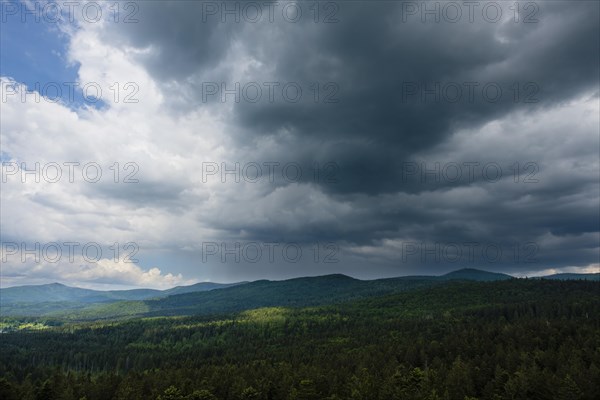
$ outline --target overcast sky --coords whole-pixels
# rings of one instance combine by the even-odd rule
[[[228,2],[183,1],[59,2],[2,2],[1,46],[1,182],[2,286],[56,282],[93,288],[142,287],[164,288],[202,281],[226,282],[341,273],[364,279],[417,274],[438,274],[465,267],[529,276],[557,272],[600,272],[599,2],[595,1],[473,2],[328,1]]]

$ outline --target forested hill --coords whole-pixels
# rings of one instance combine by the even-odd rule
[[[444,280],[461,280],[484,281],[489,281],[506,280],[514,278],[507,274],[484,271],[476,269],[468,268],[457,270],[441,276],[437,279]]]

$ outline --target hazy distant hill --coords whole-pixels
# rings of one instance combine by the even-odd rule
[[[52,283],[47,285],[36,285],[12,287],[4,289],[0,289],[0,299],[3,304],[24,302],[29,303],[55,302],[62,301],[76,301],[84,303],[92,303],[109,300],[109,293],[105,292],[66,286],[59,283]],[[138,297],[140,300],[142,297]]]
[[[0,300],[3,305],[11,303],[68,302],[76,302],[89,303],[106,302],[122,300],[142,300],[157,297],[164,297],[177,294],[205,291],[227,287],[239,284],[240,283],[226,284],[203,282],[188,286],[180,286],[166,290],[144,289],[118,290],[104,291],[78,288],[68,286],[58,283],[39,285],[32,285],[13,287],[0,289]]]
[[[543,279],[564,280],[583,280],[596,281],[600,281],[600,273],[589,273],[585,274],[567,273],[561,273],[540,277],[536,279]]]

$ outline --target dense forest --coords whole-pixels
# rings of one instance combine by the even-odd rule
[[[359,399],[363,400],[426,399],[597,399],[600,394],[600,282],[512,279],[492,282],[455,281],[399,292],[314,306],[276,306],[212,315],[164,316],[94,321],[69,321],[47,318],[4,318],[3,325],[23,328],[15,331],[6,330],[0,337],[0,398],[7,400],[69,400],[282,399]]]

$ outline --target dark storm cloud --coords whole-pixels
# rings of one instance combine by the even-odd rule
[[[132,46],[151,49],[150,53],[142,56],[149,70],[161,82],[181,82],[197,105],[209,105],[202,97],[206,82],[224,82],[230,90],[237,81],[242,87],[249,82],[279,82],[275,102],[264,101],[235,103],[233,117],[239,129],[239,142],[248,143],[258,136],[273,135],[284,130],[302,139],[302,146],[277,156],[298,159],[305,163],[334,161],[340,163],[340,184],[326,188],[343,192],[374,193],[396,191],[403,161],[410,159],[411,154],[430,148],[458,128],[480,125],[519,108],[531,110],[565,101],[598,83],[598,4],[593,2],[562,3],[558,2],[540,3],[536,23],[488,22],[477,13],[472,23],[466,16],[457,23],[421,21],[420,15],[407,15],[402,2],[337,2],[336,23],[315,24],[305,3],[304,17],[292,24],[276,13],[273,24],[263,20],[256,23],[234,22],[234,16],[225,15],[226,23],[221,23],[221,2],[146,2],[141,7],[140,23],[125,25],[125,41]],[[237,75],[225,58],[249,55],[262,63],[262,67],[251,67],[242,75]],[[430,95],[421,96],[421,89],[434,89],[437,82],[450,98],[458,84],[463,96],[455,103]],[[284,100],[278,90],[288,82],[297,83],[304,91],[298,103]],[[314,81],[321,84],[319,102],[314,102]],[[493,101],[498,87],[502,90],[501,98]],[[244,2],[232,2],[227,6],[233,9]],[[421,190],[406,183],[404,190]],[[208,11],[216,5],[220,10],[214,15]],[[359,179],[376,174],[379,179]],[[323,89],[328,82],[336,85]],[[502,7],[505,16],[511,11]],[[515,102],[516,87],[520,91]],[[225,99],[233,104],[233,96]],[[338,103],[322,103],[329,99]]]
[[[289,43],[301,43],[308,36],[307,44],[269,47],[264,61],[276,65],[276,74],[282,81],[303,83],[333,79],[339,86],[339,104],[316,104],[308,98],[301,104],[282,102],[272,105],[241,102],[235,110],[240,125],[248,127],[254,135],[272,134],[281,129],[288,129],[316,147],[326,143],[344,143],[330,146],[330,152],[321,155],[324,159],[337,161],[341,167],[340,185],[333,187],[341,191],[374,193],[397,190],[403,161],[409,160],[411,155],[435,145],[457,128],[476,126],[502,116],[518,108],[533,110],[564,101],[597,85],[598,73],[597,52],[598,46],[596,3],[565,7],[542,7],[544,12],[538,24],[505,27],[484,22],[476,24],[424,24],[417,22],[402,24],[398,12],[393,12],[389,3],[359,3],[343,4],[340,23],[320,29],[321,34],[314,37],[297,30],[297,26],[285,27],[292,38]],[[418,93],[403,99],[403,91],[417,87],[434,88],[437,81],[442,84],[476,82],[474,101],[467,100],[466,95],[454,104],[428,95],[423,103]],[[481,89],[486,84],[497,84],[503,91],[502,98],[494,102],[487,100]],[[524,103],[523,92],[519,101],[514,101],[512,85],[521,85],[521,91],[531,93],[536,103]],[[508,30],[519,31],[509,36],[509,43],[502,43],[498,36]],[[319,62],[321,58],[336,61],[331,63]],[[377,175],[378,179],[359,179]],[[529,91],[522,88],[530,82]]]
[[[115,42],[143,49],[150,49],[152,53],[141,56],[149,71],[160,80],[184,79],[201,69],[213,67],[218,64],[230,45],[234,31],[235,25],[222,24],[216,19],[212,18],[206,22],[202,22],[203,8],[207,2],[195,1],[147,1],[138,3],[139,9],[136,13],[136,23],[120,24],[105,33]]]
[[[260,240],[342,240],[360,246],[390,237],[429,241],[528,242],[549,234],[562,238],[598,232],[597,172],[559,178],[546,175],[546,183],[524,189],[500,183],[492,187],[480,176],[473,180],[425,182],[416,175],[405,176],[407,165],[433,150],[460,130],[476,129],[517,112],[530,114],[562,105],[585,93],[598,92],[599,6],[597,2],[537,2],[536,23],[490,22],[478,16],[472,23],[465,17],[459,23],[421,21],[419,15],[406,18],[402,2],[338,2],[337,23],[315,23],[310,16],[294,23],[278,18],[272,23],[225,22],[206,14],[206,2],[148,2],[141,5],[140,22],[108,32],[109,37],[148,51],[139,57],[152,75],[166,86],[183,88],[169,95],[178,109],[183,95],[188,107],[220,107],[218,95],[206,100],[206,82],[225,82],[228,88],[253,82],[297,83],[304,90],[300,102],[279,98],[275,101],[235,102],[229,96],[231,133],[236,140],[241,161],[277,160],[299,162],[306,172],[316,163],[336,162],[336,182],[314,182],[307,173],[302,180],[326,194],[332,203],[351,205],[352,212],[340,212],[334,221],[305,221],[305,213],[325,207],[322,203],[306,204],[302,197],[288,198],[270,211],[271,220],[229,217],[225,211],[201,218],[234,236],[240,232]],[[597,243],[585,238],[581,249],[569,250],[570,243],[543,248],[543,266],[596,262]],[[454,161],[500,161],[505,169],[515,157],[490,152]],[[541,164],[540,174],[553,172],[541,158],[545,150],[522,150],[517,153]],[[591,162],[589,142],[564,150],[567,157],[587,156],[584,162]],[[422,89],[435,89],[437,84],[450,92],[422,95]],[[279,145],[263,150],[259,143],[268,137]],[[450,102],[444,94],[451,97],[456,86],[463,92],[459,100]],[[314,82],[320,83],[320,99],[314,101]],[[554,144],[538,144],[550,154],[555,151]],[[502,96],[496,100],[495,88],[501,88]],[[258,201],[252,208],[269,207]],[[256,61],[241,68],[248,58]],[[473,190],[452,194],[460,188]],[[280,181],[273,189],[288,185]]]

